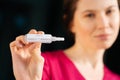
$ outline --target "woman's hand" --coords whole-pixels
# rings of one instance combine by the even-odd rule
[[[44,63],[44,60],[40,53],[41,53],[41,43],[36,42],[34,43],[29,43],[24,40],[24,35],[20,35],[22,36],[18,36],[15,41],[14,41],[10,43],[10,47],[12,58],[13,65],[13,69],[16,80],[41,80],[42,76],[42,72]],[[33,29],[27,34],[45,34],[41,31],[37,31]]]

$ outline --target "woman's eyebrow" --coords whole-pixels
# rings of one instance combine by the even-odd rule
[[[98,10],[96,9],[87,9],[82,12],[83,13],[95,12]],[[112,5],[106,8],[104,9],[107,10],[115,7],[119,7],[116,5]]]
[[[119,6],[116,5],[112,5],[108,7],[105,9],[117,8]]]
[[[82,12],[83,13],[87,13],[92,12],[96,12],[96,10],[91,10],[89,9]]]

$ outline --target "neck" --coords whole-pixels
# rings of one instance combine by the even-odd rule
[[[104,51],[106,50],[101,49],[97,50],[99,49],[94,49],[90,47],[85,48],[82,46],[78,44],[77,44],[72,47],[66,50],[65,51],[65,55],[71,60],[78,70],[85,78],[86,80],[90,79],[88,80],[102,80],[104,75],[104,68],[103,59]]]
[[[84,48],[79,45],[79,46],[75,44],[74,46],[66,50],[65,51],[66,55],[73,61],[80,63],[84,65],[88,65],[92,67],[92,68],[96,68],[96,67],[101,65],[102,67],[103,65],[103,59],[104,51],[106,50],[101,50],[93,49],[89,47],[90,48]]]

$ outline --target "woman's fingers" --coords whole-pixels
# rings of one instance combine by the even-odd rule
[[[32,29],[27,33],[30,34],[37,34],[37,30],[33,29]]]
[[[27,33],[30,34],[44,34],[44,32],[42,31],[38,31],[34,29],[31,30]],[[31,42],[35,45],[32,46],[32,48],[40,48],[41,47],[41,43],[39,42],[33,42],[35,43]]]
[[[25,36],[23,35],[19,36],[16,38],[16,40],[17,46],[22,47],[27,44],[29,43],[27,41],[26,43]]]
[[[11,53],[15,53],[13,52],[17,51],[16,46],[16,42],[14,41],[10,43],[10,47]]]
[[[27,49],[28,53],[30,50],[30,54],[33,54],[31,55],[36,54],[40,54],[41,44],[40,42],[28,42],[25,40],[25,36],[23,35],[16,37],[15,41],[11,42],[10,44],[10,48],[12,53],[16,53],[19,52],[19,54],[21,50],[24,51],[25,50],[26,51]],[[27,33],[30,34],[44,34],[44,32],[42,31],[38,31],[34,29],[31,30]]]
[[[37,34],[46,34],[42,31],[38,31]]]
[[[30,34],[44,34],[44,32],[42,31],[38,31],[34,29],[32,29],[27,33]]]

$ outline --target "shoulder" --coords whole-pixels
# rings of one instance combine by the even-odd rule
[[[53,59],[60,56],[63,52],[63,50],[58,50],[54,51],[50,51],[42,52],[41,56],[42,55],[45,59],[48,58],[46,59],[51,58]]]
[[[57,55],[60,54],[61,51],[59,50],[56,51],[46,51],[41,53],[42,58],[43,57],[45,62],[44,63],[43,72],[42,76],[42,80],[49,80],[52,75],[55,71],[51,71],[54,70],[54,66],[55,68],[58,63],[56,62],[58,62]]]
[[[41,54],[43,56],[44,60],[46,61],[44,62],[44,68],[43,68],[43,80],[49,80],[49,78],[52,76],[52,74],[55,74],[56,75],[56,69],[57,69],[57,71],[60,70],[60,68],[61,67],[60,64],[61,62],[64,62],[61,60],[62,58],[63,51],[62,50],[56,50],[56,51],[46,51],[46,52],[42,52],[42,54]],[[47,77],[48,79],[46,79]],[[45,79],[44,79],[45,78]]]
[[[61,58],[62,60],[64,56],[64,54],[63,50],[57,50],[53,51],[50,51],[42,52],[42,54],[41,54],[43,57],[45,61],[45,63],[48,63],[53,65],[53,63],[57,63],[61,62]]]
[[[120,80],[120,75],[112,71],[107,67],[106,66],[104,67],[105,73],[105,77],[106,79],[104,80],[109,80],[107,79],[112,80]]]

